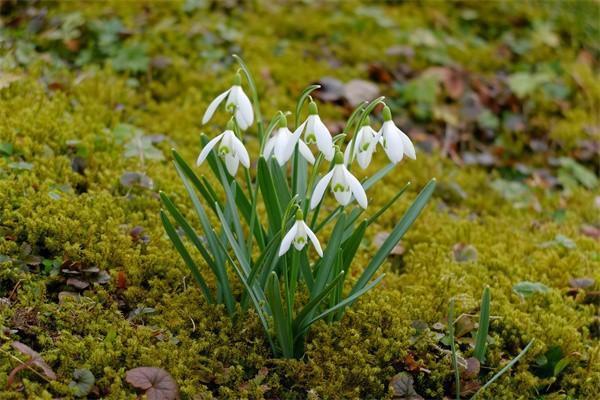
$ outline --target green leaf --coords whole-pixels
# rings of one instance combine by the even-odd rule
[[[319,305],[344,277],[346,272],[341,271],[326,287],[304,306],[298,314],[297,314],[292,326],[294,331],[305,324],[305,320],[314,312]]]
[[[258,161],[257,174],[257,178],[260,190],[262,194],[264,202],[269,207],[266,207],[266,211],[269,222],[270,230],[273,235],[282,225],[282,212],[281,203],[278,197],[268,165],[264,157],[260,157]]]
[[[458,367],[457,358],[456,346],[455,341],[455,310],[454,312],[455,302],[452,298],[449,305],[448,322],[448,334],[450,342],[452,361],[452,367],[454,371],[455,377],[455,381],[456,399],[460,400],[460,395],[461,391],[460,386],[460,372]]]
[[[321,259],[315,264],[316,273],[315,282],[311,295],[311,299],[321,292],[326,285],[331,272],[331,270],[337,254],[339,250],[346,224],[345,223],[345,215],[341,214],[334,228],[329,241]]]
[[[152,138],[138,133],[131,140],[125,144],[125,150],[124,155],[126,158],[137,157],[142,161],[142,163],[146,160],[155,160],[157,161],[164,160],[164,156],[161,150],[157,148],[153,145]]]
[[[298,336],[302,334],[314,323],[339,309],[340,309],[352,303],[353,302],[381,281],[386,274],[383,274],[361,289],[354,293],[349,295],[349,296],[334,306],[328,309],[316,317],[313,318],[303,324],[303,326],[299,327],[297,332],[295,332],[295,335]]]
[[[490,291],[489,287],[485,287],[483,293],[481,303],[480,316],[479,321],[479,325],[476,336],[475,342],[474,357],[478,359],[480,363],[483,363],[485,357],[485,353],[487,344],[487,339],[489,326],[490,310],[490,304],[491,298]]]
[[[192,274],[199,285],[204,295],[209,303],[214,303],[212,295],[203,277],[195,263],[179,237],[175,229],[172,225],[165,213],[161,209],[160,215],[163,225],[168,236],[173,244],[192,273]]]
[[[12,155],[13,151],[13,147],[12,143],[3,142],[1,143],[0,144],[0,155],[4,156],[8,156]]]
[[[527,298],[537,293],[545,294],[551,290],[547,286],[539,282],[534,282],[524,281],[518,283],[513,286],[513,291],[523,298]]]
[[[377,221],[378,218],[405,192],[410,185],[409,181],[401,190],[383,206],[372,216],[369,219],[367,223],[368,226]]]
[[[235,311],[235,303],[225,268],[224,264],[217,264],[213,259],[202,243],[199,237],[168,196],[164,192],[160,192],[160,195],[162,202],[166,209],[183,230],[186,235],[203,257],[219,281],[220,287],[225,299],[225,304],[230,315],[233,315]],[[197,270],[195,273],[200,274]]]
[[[85,397],[89,394],[93,387],[95,383],[95,378],[91,371],[87,369],[75,369],[73,372],[73,380],[69,384],[69,388],[73,389],[73,394],[77,397]]]
[[[275,328],[276,334],[284,357],[289,358],[294,357],[293,342],[293,338],[291,334],[291,324],[289,319],[285,313],[281,298],[281,294],[279,286],[279,280],[275,271],[273,271],[268,278],[266,288],[266,296],[271,307]]]
[[[427,203],[435,188],[437,182],[433,178],[423,189],[387,238],[382,245],[365,269],[363,273],[356,283],[351,292],[351,294],[361,289],[372,277],[387,258],[390,253],[413,223]]]
[[[111,59],[112,65],[115,70],[120,72],[125,71],[136,73],[147,72],[150,60],[147,54],[145,45],[137,43],[126,45],[118,49],[114,57]]]
[[[532,345],[535,339],[532,339],[524,349],[512,360],[503,368],[497,373],[483,386],[475,393],[472,399],[474,399],[478,396],[488,387],[495,381],[511,368],[515,364],[525,355]]]

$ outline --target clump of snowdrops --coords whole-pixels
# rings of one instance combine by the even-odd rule
[[[343,132],[333,137],[319,116],[317,106],[309,95],[318,85],[308,86],[299,97],[294,115],[294,124],[290,130],[288,114],[279,111],[265,128],[260,111],[257,91],[251,74],[242,59],[234,55],[240,66],[231,88],[220,94],[210,103],[201,121],[205,125],[221,106],[231,117],[224,130],[211,139],[202,136],[203,147],[196,162],[199,170],[210,170],[220,183],[220,188],[214,188],[204,176],[199,177],[177,152],[173,151],[175,167],[189,195],[203,232],[203,237],[165,193],[160,193],[164,208],[160,214],[166,232],[188,267],[208,302],[223,304],[232,318],[239,317],[252,305],[259,317],[275,356],[300,358],[303,354],[305,339],[311,326],[320,319],[329,322],[341,319],[346,308],[381,281],[385,274],[375,274],[428,201],[435,187],[435,180],[429,181],[350,288],[344,287],[347,277],[353,261],[366,231],[406,190],[408,183],[375,212],[365,217],[370,189],[404,158],[416,158],[415,150],[408,136],[395,126],[390,111],[381,97],[357,107],[350,117]],[[379,146],[391,161],[386,167],[362,181],[357,178],[355,164],[365,170]],[[254,168],[243,138],[250,133],[255,123],[260,149]],[[379,104],[383,104],[383,126],[376,132],[370,125],[370,114]],[[183,242],[183,235],[206,262],[208,269],[198,265]],[[230,276],[237,276],[245,289],[240,295],[232,292]],[[319,235],[328,224],[334,226],[326,244]],[[214,274],[217,288],[210,288],[204,277],[209,270]],[[242,86],[243,73],[252,99],[247,96]],[[215,226],[210,222],[209,213],[213,213],[220,223]],[[338,202],[336,207],[322,207],[323,202]],[[262,201],[266,216],[257,213]],[[300,122],[305,110],[308,116]],[[228,268],[233,268],[234,274],[228,274]]]

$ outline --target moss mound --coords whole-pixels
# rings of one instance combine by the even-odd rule
[[[581,150],[581,143],[598,140],[590,130],[599,93],[594,63],[584,58],[599,51],[590,43],[597,30],[589,21],[599,9],[593,4],[511,6],[492,3],[370,6],[352,3],[259,4],[254,11],[248,3],[191,1],[140,3],[123,2],[28,4],[1,2],[7,47],[0,49],[0,169],[0,334],[2,338],[0,369],[1,398],[73,398],[73,370],[87,368],[96,377],[91,397],[135,398],[138,392],[125,381],[125,371],[140,366],[164,367],[178,383],[182,398],[314,398],[393,398],[397,394],[389,381],[402,371],[414,378],[414,390],[427,400],[453,396],[451,359],[444,337],[448,300],[455,297],[458,315],[477,316],[483,287],[492,287],[492,309],[489,348],[480,376],[483,383],[535,337],[534,346],[520,362],[482,394],[484,399],[592,399],[600,397],[600,355],[597,283],[585,288],[571,289],[569,279],[586,277],[600,282],[600,254],[597,239],[581,228],[599,224],[596,175],[597,157],[588,161],[587,176],[564,160]],[[198,155],[201,129],[213,136],[218,124],[200,128],[200,118],[208,102],[228,84],[233,68],[227,54],[240,51],[258,78],[264,113],[271,117],[279,108],[291,110],[301,88],[330,74],[344,80],[373,76],[373,60],[383,60],[385,65],[407,64],[415,72],[450,61],[483,78],[501,69],[512,77],[513,100],[527,116],[527,128],[511,132],[504,114],[464,127],[483,136],[487,128],[496,132],[495,143],[505,146],[504,160],[517,160],[538,168],[545,158],[527,148],[530,139],[548,134],[561,163],[562,186],[527,185],[508,180],[504,169],[511,161],[494,170],[476,165],[457,167],[453,160],[421,150],[417,160],[402,163],[370,196],[372,206],[381,205],[409,180],[412,187],[368,233],[350,273],[356,277],[377,248],[377,234],[390,231],[421,187],[434,175],[441,182],[431,202],[402,241],[403,253],[388,262],[384,282],[357,302],[338,324],[317,323],[308,340],[304,360],[273,360],[259,323],[253,312],[234,323],[220,306],[207,305],[160,225],[158,190],[168,192],[192,216],[192,211],[169,157],[173,146],[190,162]],[[459,107],[458,101],[407,94],[410,88],[423,95],[430,84],[422,76],[399,88],[381,81],[383,90],[419,129],[436,131],[447,116],[439,113]],[[25,368],[9,386],[9,374],[25,357],[9,345],[15,339],[38,351],[59,377],[51,382]],[[540,282],[548,290],[523,298],[512,289],[519,282]],[[473,327],[466,323],[459,347],[464,357],[471,356]],[[547,373],[551,350],[559,349],[567,367]],[[321,114],[332,120],[342,119],[343,108],[329,103],[320,105]],[[149,140],[141,150],[131,143],[138,132]],[[539,66],[519,81],[517,74],[536,62]],[[380,154],[365,176],[384,165]],[[531,73],[538,78],[540,90],[529,89]],[[410,43],[416,54],[399,60],[405,49]],[[510,68],[503,50],[508,45],[513,53]],[[256,150],[256,140],[249,136],[248,148]]]

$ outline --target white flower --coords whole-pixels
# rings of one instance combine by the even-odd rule
[[[304,132],[304,142],[309,145],[315,143],[316,143],[317,147],[327,161],[331,161],[334,157],[335,151],[331,134],[325,125],[321,120],[317,112],[317,108],[316,103],[312,102],[309,105],[309,116],[297,129]]]
[[[233,130],[228,129],[210,141],[209,141],[200,153],[196,164],[199,166],[206,158],[212,149],[220,142],[218,149],[218,154],[224,161],[228,172],[233,176],[236,174],[240,161],[244,167],[249,168],[250,164],[249,154],[240,139],[237,138]]]
[[[352,150],[352,146],[354,146],[353,153],[356,158],[358,163],[362,169],[366,169],[372,160],[372,156],[376,149],[376,146],[379,140],[378,134],[369,126],[367,120],[366,124],[361,127],[357,133],[357,135],[354,144],[350,143],[346,148],[344,155],[344,160],[346,164],[350,164],[350,154]]]
[[[273,154],[282,167],[291,157],[298,142],[299,146],[299,152],[309,163],[314,164],[315,158],[306,144],[300,138],[301,129],[293,133],[287,128],[287,123],[285,117],[283,117],[279,126],[265,144],[263,152],[263,156],[268,159]]]
[[[319,242],[316,236],[303,220],[301,210],[296,215],[296,220],[294,224],[284,237],[281,243],[279,254],[280,257],[290,249],[291,243],[299,251],[303,249],[307,243],[307,238],[309,238],[318,254],[322,257],[323,256],[323,252]]]
[[[241,130],[246,130],[253,122],[253,111],[251,103],[248,97],[240,86],[241,78],[237,73],[235,84],[229,89],[217,96],[209,105],[202,119],[202,124],[206,124],[212,117],[216,109],[226,97],[226,109],[230,112],[234,114],[237,123]]]
[[[353,196],[362,208],[366,209],[368,203],[365,191],[358,179],[351,174],[343,163],[343,156],[341,152],[337,152],[335,159],[335,165],[332,170],[321,179],[317,184],[314,189],[310,203],[310,208],[313,209],[319,204],[328,185],[331,181],[331,189],[337,201],[343,206],[349,205]]]
[[[379,137],[381,138],[383,147],[388,157],[392,163],[397,163],[402,160],[403,156],[406,155],[410,158],[416,159],[416,156],[414,147],[408,136],[398,128],[395,125],[391,118],[391,112],[387,106],[383,109],[384,122],[379,132]]]

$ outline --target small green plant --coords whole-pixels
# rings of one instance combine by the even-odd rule
[[[191,200],[204,234],[202,238],[167,194],[160,193],[164,208],[161,217],[166,232],[193,275],[208,302],[224,304],[231,317],[237,317],[252,304],[260,319],[275,356],[290,358],[303,356],[306,333],[319,320],[334,321],[342,318],[345,308],[382,280],[383,274],[372,278],[427,203],[435,187],[435,179],[427,184],[378,250],[349,291],[344,293],[346,278],[367,229],[405,192],[407,185],[368,218],[362,217],[369,203],[366,191],[391,171],[404,156],[415,158],[415,150],[409,138],[394,125],[389,108],[384,107],[382,128],[378,133],[368,127],[369,115],[384,99],[379,98],[359,106],[351,116],[343,133],[333,137],[321,120],[309,94],[320,86],[312,85],[303,91],[296,105],[294,131],[289,130],[286,113],[278,112],[267,126],[263,125],[255,83],[240,57],[235,56],[250,86],[251,102],[241,87],[242,77],[239,70],[231,88],[218,96],[209,106],[203,118],[203,124],[209,121],[222,102],[232,115],[224,132],[210,140],[203,136],[204,146],[197,160],[198,166],[206,162],[220,184],[217,189],[203,176],[199,177],[177,152],[173,151],[174,164]],[[361,183],[350,171],[354,158],[363,169],[368,165],[378,145],[382,146],[391,163]],[[255,172],[251,169],[250,157],[243,143],[243,132],[250,128],[256,119],[260,153]],[[216,290],[211,289],[204,278],[205,273],[189,252],[178,232],[177,225],[202,257],[216,278]],[[226,265],[232,267],[245,289],[241,295],[234,295]],[[322,210],[323,198],[328,187],[339,205],[329,211]],[[328,225],[334,226],[324,250],[317,236]],[[241,164],[244,168],[244,183],[240,184],[235,177]],[[303,108],[308,101],[308,116],[303,123],[299,123]],[[343,154],[340,149],[349,133],[354,133]],[[220,225],[212,225],[208,216],[213,213]],[[315,158],[309,146],[314,144],[320,153]],[[308,254],[309,241],[317,255]],[[266,216],[264,221],[258,210],[264,207]],[[308,163],[314,166],[309,172]]]
[[[480,363],[484,362],[487,345],[487,339],[489,327],[491,294],[489,287],[485,287],[483,292],[480,311],[479,326],[476,335],[473,357]],[[461,384],[460,371],[458,365],[458,353],[456,347],[454,334],[455,328],[455,305],[454,298],[450,300],[448,315],[448,336],[450,341],[452,365],[454,371],[455,383],[455,399],[461,400]],[[476,391],[471,398],[476,399],[482,392],[511,368],[524,356],[533,344],[534,340],[533,338],[518,355],[508,363],[488,381]]]

